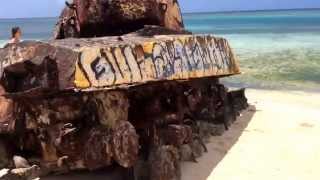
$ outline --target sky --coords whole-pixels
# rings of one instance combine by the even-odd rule
[[[193,12],[230,11],[251,10],[274,9],[313,8],[320,8],[320,0],[179,0],[183,12]],[[0,7],[0,18],[12,18],[35,17],[54,17],[59,15],[61,10],[64,5],[64,0],[1,0]]]

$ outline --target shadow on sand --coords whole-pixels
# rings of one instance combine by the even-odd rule
[[[83,171],[75,172],[69,173],[71,174],[63,175],[51,176],[49,177],[41,178],[41,180],[122,180],[126,179],[125,176],[127,175],[125,170],[123,168],[117,167],[112,167],[110,168],[92,172]]]
[[[238,117],[236,122],[231,126],[229,130],[225,132],[222,136],[216,137],[212,137],[209,144],[207,144],[208,152],[198,159],[198,163],[185,162],[182,166],[182,180],[206,180],[218,165],[222,161],[229,151],[237,142],[251,121],[256,111],[256,107],[251,105],[248,109],[242,112],[241,117]]]

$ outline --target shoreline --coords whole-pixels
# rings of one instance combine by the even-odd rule
[[[245,83],[240,83],[228,82],[228,80],[221,80],[221,83],[225,85],[226,87],[231,88],[245,88],[249,90],[251,89],[251,90],[270,91],[291,92],[297,92],[316,93],[320,93],[320,86],[318,87],[313,87],[303,88],[299,86],[302,86],[303,84],[304,83],[298,84],[294,87],[289,85],[283,85],[282,88],[280,88],[281,84],[277,84],[275,85],[279,87],[274,87],[266,85],[262,85]],[[264,80],[259,80],[262,81]]]
[[[315,8],[309,7],[311,8],[300,8],[282,9],[267,9],[249,10],[237,10],[233,11],[231,10],[221,11],[217,11],[209,12],[211,11],[197,12],[183,12],[183,15],[198,14],[215,14],[219,15],[220,14],[225,14],[242,13],[253,13],[266,12],[283,11],[287,12],[294,11],[305,11],[320,10],[320,8]]]

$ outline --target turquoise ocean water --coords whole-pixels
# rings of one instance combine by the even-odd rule
[[[184,14],[184,18],[187,29],[197,33],[209,33],[227,38],[239,59],[242,68],[243,74],[236,77],[226,79],[225,81],[234,85],[244,85],[250,87],[286,89],[320,90],[320,10],[283,10],[279,11],[232,12],[224,13],[200,13]],[[23,29],[24,39],[33,39],[38,40],[50,38],[53,27],[57,19],[55,18],[36,18],[32,19],[0,19],[0,47],[7,41],[11,26],[19,26]]]

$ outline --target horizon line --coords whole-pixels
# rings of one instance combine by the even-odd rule
[[[248,10],[235,10],[217,11],[192,11],[182,12],[182,14],[203,14],[212,13],[216,14],[221,13],[233,13],[250,12],[258,12],[275,11],[282,11],[299,10],[320,10],[320,7],[316,7],[318,8],[297,8],[279,9],[266,9]],[[0,20],[9,19],[33,19],[50,18],[57,18],[61,15],[57,16],[45,16],[27,17],[15,17],[17,18],[12,17],[6,18],[1,18],[0,16]]]
[[[182,12],[182,14],[196,14],[213,13],[230,13],[247,12],[256,12],[273,11],[282,11],[299,10],[320,10],[320,7],[316,7],[318,8],[296,8],[280,9],[265,9],[249,10],[233,10],[217,11],[197,11],[191,12],[193,11],[187,12]]]

